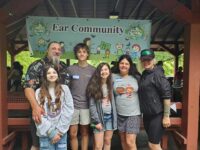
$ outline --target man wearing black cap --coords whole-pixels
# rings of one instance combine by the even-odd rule
[[[140,61],[144,69],[144,70],[141,77],[139,91],[139,95],[141,111],[143,113],[143,117],[144,127],[147,133],[149,141],[149,145],[150,149],[155,150],[161,150],[160,142],[163,134],[164,132],[164,128],[166,128],[170,126],[170,117],[169,119],[170,112],[170,108],[171,90],[169,82],[168,82],[163,73],[160,67],[156,67],[155,62],[155,55],[152,49],[145,49],[141,51]]]

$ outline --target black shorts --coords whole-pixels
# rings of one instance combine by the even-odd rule
[[[163,114],[164,113],[159,113],[161,114],[153,115],[144,115],[143,118],[144,127],[147,133],[149,141],[150,142],[154,144],[159,144],[164,133],[164,128],[162,124]]]
[[[35,123],[32,118],[31,119],[31,124],[30,129],[31,127],[30,131],[31,129],[32,144],[33,146],[38,147],[39,147],[39,138],[36,134],[36,130],[37,132]]]

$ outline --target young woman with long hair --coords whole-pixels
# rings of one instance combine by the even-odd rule
[[[72,117],[73,111],[74,111],[73,102],[71,94],[67,85],[60,84],[59,81],[59,74],[57,68],[52,65],[47,65],[44,67],[43,74],[43,80],[42,84],[40,88],[36,90],[36,99],[41,108],[43,109],[45,113],[41,116],[41,123],[36,123],[37,133],[39,137],[40,146],[40,150],[48,149],[53,150],[63,150],[67,148],[67,136],[66,132],[68,131]]]
[[[113,94],[112,81],[112,77],[110,68],[108,64],[106,63],[100,63],[94,73],[91,79],[88,84],[86,92],[89,100],[89,107],[90,111],[91,123],[93,125],[94,139],[94,150],[102,150],[102,149],[106,150],[110,150],[111,148],[111,141],[113,133],[113,132],[117,127],[117,119],[115,103]]]

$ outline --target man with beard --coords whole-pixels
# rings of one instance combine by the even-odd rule
[[[45,57],[32,63],[29,67],[25,77],[25,86],[24,84],[25,91],[25,95],[28,100],[30,103],[32,110],[32,114],[31,129],[32,141],[32,145],[31,150],[38,150],[39,148],[39,140],[36,134],[36,129],[34,121],[37,123],[41,123],[41,115],[45,113],[44,111],[38,104],[35,97],[35,90],[40,87],[42,81],[43,71],[44,66],[48,64],[49,65],[53,65],[57,66],[59,71],[60,77],[60,83],[63,84],[68,84],[69,80],[69,76],[67,71],[66,69],[67,67],[65,63],[59,60],[62,53],[61,48],[61,46],[59,42],[54,41],[49,43],[47,49],[47,53]]]

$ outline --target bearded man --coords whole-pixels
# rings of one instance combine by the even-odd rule
[[[60,80],[61,84],[68,84],[69,82],[69,75],[67,71],[67,66],[64,62],[60,61],[60,57],[62,54],[61,46],[59,42],[54,41],[49,43],[47,49],[47,53],[45,57],[32,63],[29,67],[25,76],[25,82],[24,86],[25,90],[24,90],[26,98],[27,98],[31,106],[32,110],[31,128],[32,144],[31,150],[38,150],[39,148],[39,139],[37,135],[36,134],[36,130],[35,123],[41,123],[41,115],[45,113],[44,111],[38,104],[35,97],[35,90],[40,87],[42,80],[43,73],[43,69],[45,65],[54,65],[58,67],[59,72],[60,76]]]

